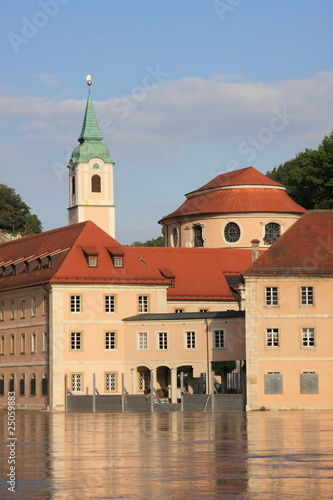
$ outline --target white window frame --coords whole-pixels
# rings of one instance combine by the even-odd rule
[[[70,349],[71,351],[75,351],[82,350],[83,342],[83,335],[81,331],[71,331],[70,334]]]
[[[223,329],[214,329],[212,333],[213,335],[213,349],[225,349],[226,347],[226,338],[225,330]],[[217,336],[218,334],[218,338]]]
[[[168,350],[168,332],[164,331],[162,332],[157,332],[157,349],[160,350]]]
[[[302,348],[315,348],[316,346],[315,328],[313,327],[302,327],[301,330],[301,342]]]
[[[148,332],[144,331],[139,331],[141,332],[137,332],[137,346],[138,350],[148,350]]]
[[[105,350],[117,350],[117,332],[115,331],[106,331],[105,334]]]
[[[189,330],[185,331],[185,347],[187,350],[191,350],[196,349],[196,332],[193,330]]]
[[[280,347],[280,333],[279,328],[266,328],[265,347],[271,349],[275,349]]]
[[[148,313],[149,311],[149,295],[139,295],[138,298],[138,312],[141,313]]]
[[[313,306],[314,304],[314,287],[312,286],[300,286],[300,302],[301,306]]]
[[[110,314],[114,314],[116,311],[116,296],[114,295],[105,295],[104,298],[104,309],[105,313]]]
[[[80,295],[71,295],[70,298],[70,309],[71,313],[81,313],[82,308],[81,306],[82,300],[82,296]]]
[[[279,290],[277,286],[265,286],[265,306],[270,307],[275,307],[279,306]]]

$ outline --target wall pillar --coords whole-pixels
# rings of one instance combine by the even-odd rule
[[[171,368],[171,403],[177,403],[177,368]]]

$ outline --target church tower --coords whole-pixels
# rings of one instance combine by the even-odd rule
[[[90,93],[91,79],[90,75],[87,75],[87,83],[89,88],[87,101],[82,130],[78,140],[79,144],[73,151],[68,167],[69,171],[69,224],[91,220],[110,235],[115,238],[115,209],[113,193],[113,168],[114,164],[111,159],[109,150],[102,142],[103,138],[99,129]]]

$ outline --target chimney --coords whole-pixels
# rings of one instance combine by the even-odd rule
[[[252,264],[259,256],[259,245],[260,241],[258,239],[254,239],[251,241],[252,247]]]

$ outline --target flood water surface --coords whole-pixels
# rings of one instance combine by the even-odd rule
[[[127,499],[209,499],[213,498],[262,500],[301,499],[313,500],[333,498],[333,412],[325,412],[182,413],[104,414],[84,414],[41,412],[16,412],[15,438],[8,435],[7,412],[1,412],[0,443],[0,498],[20,500]],[[15,459],[15,493],[8,490],[11,470],[9,461]]]

